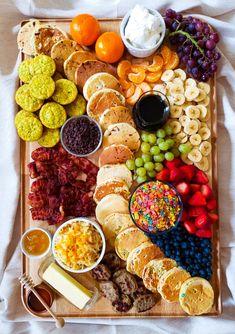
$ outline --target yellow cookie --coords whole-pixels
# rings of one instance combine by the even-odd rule
[[[16,129],[18,125],[22,119],[29,117],[36,117],[37,119],[37,116],[33,113],[29,111],[23,110],[22,110],[18,112],[17,113],[15,117],[15,123]]]
[[[47,75],[41,74],[37,75],[35,75],[31,80],[29,84],[30,94],[39,99],[47,99],[53,95],[55,88],[55,83],[51,77]]]
[[[143,282],[146,288],[154,293],[157,293],[157,287],[160,277],[166,272],[174,267],[178,266],[175,260],[168,258],[163,258],[161,259],[154,259],[147,263],[143,270],[142,275]]]
[[[67,116],[65,110],[60,104],[53,102],[48,102],[42,107],[39,113],[40,121],[41,119],[42,124],[48,128],[53,129],[59,128],[63,125],[66,120]]]
[[[127,270],[134,274],[135,274],[140,277],[142,277],[142,273],[146,264],[150,261],[157,258],[163,258],[164,256],[159,247],[154,244],[150,241],[146,241],[148,242],[143,243],[131,251],[128,256],[127,261]]]
[[[60,133],[59,129],[52,129],[44,128],[44,129],[43,133],[41,137],[38,141],[39,145],[43,146],[44,147],[54,147],[60,140]]]
[[[18,123],[17,130],[18,134],[20,138],[26,141],[35,141],[39,139],[42,135],[43,129],[43,127],[40,121],[40,120],[35,117],[26,117],[28,118],[24,118]]]
[[[66,105],[72,103],[75,99],[77,95],[78,92],[76,86],[72,81],[65,79],[60,79],[56,81],[55,86],[55,91],[53,95],[52,94],[52,98],[54,101],[63,105]]]
[[[179,267],[174,267],[162,275],[160,278],[157,289],[160,294],[161,294],[162,298],[168,302],[178,302],[179,300],[179,295],[181,286],[189,277],[190,279],[190,274],[186,271],[183,269]]]
[[[31,66],[32,74],[33,76],[37,74],[44,74],[50,76],[52,76],[54,73],[56,69],[56,66],[54,60],[50,57],[46,55],[39,55],[37,56],[31,60]]]
[[[119,233],[116,238],[115,243],[115,248],[116,252],[121,259],[125,260],[127,259],[130,252],[144,242],[148,241],[149,240],[147,236],[139,229],[136,227],[130,227]]]
[[[31,80],[33,76],[32,71],[31,64],[32,66],[32,59],[27,59],[23,61],[22,61],[18,68],[18,73],[19,77],[22,82],[27,83]]]
[[[33,112],[38,110],[39,109],[40,109],[43,104],[44,101],[40,99],[38,99],[32,96],[30,91],[29,84],[25,84],[18,88],[18,89],[16,92],[15,97],[16,103],[23,109],[27,111]]]
[[[86,110],[86,102],[82,95],[80,94],[78,94],[75,100],[71,103],[65,106],[66,111],[68,115],[68,116],[72,117],[73,116],[79,116],[84,114]]]
[[[185,312],[191,315],[199,315],[210,312],[213,305],[214,299],[214,292],[212,287],[208,281],[203,278],[199,277],[194,277],[186,280],[182,285],[180,291],[179,301],[182,308]]]

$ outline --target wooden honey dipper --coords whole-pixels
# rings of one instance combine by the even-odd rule
[[[57,317],[45,302],[43,299],[34,288],[35,285],[32,278],[28,275],[24,273],[20,278],[19,276],[19,280],[23,286],[27,288],[33,292],[33,293],[38,299],[46,309],[55,321],[56,326],[57,328],[61,328],[64,327],[65,322],[63,318],[61,317]]]

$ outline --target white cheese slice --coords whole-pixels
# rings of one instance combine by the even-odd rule
[[[92,298],[92,292],[87,289],[57,265],[55,263],[51,263],[42,275],[43,279],[47,282],[70,302],[77,307],[82,310],[90,299]]]

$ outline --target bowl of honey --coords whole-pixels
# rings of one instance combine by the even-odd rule
[[[50,232],[43,228],[36,227],[28,229],[23,235],[22,235],[20,244],[22,252],[28,257],[32,259],[39,259],[47,255],[51,249],[51,236]]]

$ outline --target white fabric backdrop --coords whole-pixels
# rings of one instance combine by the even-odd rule
[[[80,0],[76,1],[68,0],[15,0],[10,3],[6,0],[0,0],[0,7],[0,123],[0,299],[0,310],[1,314],[0,333],[52,333],[56,330],[52,322],[40,322],[30,316],[24,309],[20,300],[20,288],[17,278],[20,273],[20,253],[18,245],[20,236],[19,217],[17,213],[17,207],[19,195],[19,142],[17,138],[13,123],[15,110],[14,99],[14,91],[17,84],[17,55],[16,36],[20,21],[26,17],[71,17],[79,13],[88,12],[99,17],[115,17],[124,15],[126,11],[142,1],[130,0],[95,0]],[[200,1],[196,0],[188,1],[165,1],[157,2],[149,0],[145,0],[144,4],[162,11],[170,7],[180,11],[184,10],[187,14],[198,13],[219,31],[221,38],[219,46],[223,54],[217,75],[218,109],[219,180],[219,196],[220,204],[223,306],[224,310],[223,314],[220,318],[202,317],[182,319],[128,320],[123,319],[71,320],[77,324],[68,323],[60,332],[67,333],[79,332],[89,334],[128,333],[131,329],[135,334],[156,333],[174,333],[207,334],[212,332],[226,334],[235,334],[235,281],[234,277],[235,269],[235,199],[234,195],[235,187],[235,115],[233,110],[235,105],[235,4],[233,0],[228,1],[216,0]]]

